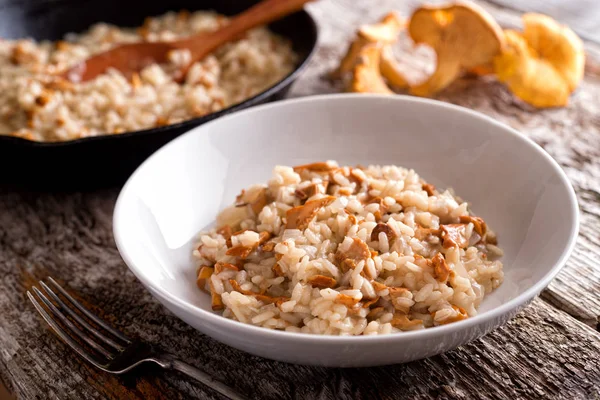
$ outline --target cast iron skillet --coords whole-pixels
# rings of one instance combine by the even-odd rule
[[[58,143],[41,143],[0,135],[0,183],[36,189],[77,189],[84,190],[121,184],[143,160],[167,142],[194,127],[223,115],[254,105],[281,99],[309,61],[317,41],[317,26],[308,13],[301,11],[272,24],[271,29],[291,40],[294,50],[301,56],[295,70],[276,85],[245,101],[215,113],[176,124],[157,128],[115,135],[93,137]],[[158,15],[171,10],[213,10],[226,15],[235,14],[247,8],[258,0],[172,0],[168,1],[120,0],[0,0],[0,38],[13,38],[32,37],[36,39],[59,40],[67,33],[84,31],[95,22],[107,22],[122,26],[140,26],[146,17]]]

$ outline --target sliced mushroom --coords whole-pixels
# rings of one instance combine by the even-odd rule
[[[334,301],[335,303],[342,304],[350,308],[351,307],[353,307],[360,302],[356,299],[355,298],[345,294],[339,293],[336,297]]]
[[[434,269],[434,276],[438,282],[446,283],[449,277],[450,269],[446,262],[446,261],[442,253],[437,253],[432,259],[432,265]]]
[[[248,202],[255,215],[258,215],[262,210],[268,203],[268,195],[267,188],[263,188],[257,191],[248,199]]]
[[[359,261],[364,261],[371,257],[371,253],[367,244],[360,239],[355,237],[352,243],[349,248],[345,251],[338,250],[336,253],[335,258],[336,263],[344,270],[353,269]]]
[[[372,320],[374,320],[381,317],[385,312],[385,308],[380,306],[381,307],[376,307],[370,310],[368,314],[367,315],[367,319]]]
[[[473,223],[475,232],[476,232],[481,236],[483,237],[487,231],[487,226],[485,222],[482,218],[468,215],[466,216],[460,216],[460,222],[465,224],[472,223]]]
[[[456,311],[456,315],[453,317],[447,318],[439,322],[440,325],[444,325],[446,324],[455,322],[466,319],[468,318],[468,314],[464,308],[455,306],[456,305],[452,305],[452,308]]]
[[[222,236],[227,241],[229,241],[232,235],[232,228],[228,225],[224,225],[216,231],[216,233]]]
[[[429,195],[427,196],[434,196],[436,193],[436,189],[434,185],[424,182],[422,182],[422,187],[424,191]]]
[[[272,270],[276,276],[280,277],[285,275],[279,264],[280,263],[276,263],[272,268]]]
[[[262,244],[261,250],[265,252],[273,252],[276,245],[276,243],[274,242],[268,242],[263,245]]]
[[[320,288],[321,289],[328,288],[332,288],[336,286],[337,282],[334,278],[322,275],[315,275],[308,278],[307,282],[314,287]]]
[[[392,326],[401,330],[411,330],[423,326],[423,321],[419,319],[410,320],[407,315],[395,313],[391,322],[390,322]]]
[[[238,245],[230,248],[227,251],[225,255],[238,257],[242,259],[246,259],[249,255],[261,245],[271,238],[271,234],[267,231],[263,231],[259,233],[259,240],[251,246]]]
[[[319,211],[323,207],[328,205],[336,199],[332,196],[327,196],[322,198],[308,201],[303,205],[289,209],[286,213],[287,222],[286,225],[286,229],[295,229],[304,230]]]
[[[239,271],[240,269],[235,265],[229,263],[221,262],[217,262],[214,267],[214,274],[218,274],[222,272],[226,269],[235,271]]]
[[[308,185],[301,188],[296,189],[295,196],[301,200],[305,200],[319,193],[321,194],[325,194],[328,186],[328,181],[325,181],[321,183],[312,183]]]
[[[415,230],[415,234],[414,237],[419,240],[422,241],[426,239],[430,236],[439,236],[441,232],[441,229],[436,229],[419,227]]]
[[[361,301],[361,307],[366,308],[370,308],[370,307],[378,302],[380,298],[380,296],[376,296],[375,298],[369,299],[365,301]]]
[[[220,294],[216,293],[214,286],[211,279],[210,283],[211,297],[211,307],[213,311],[219,311],[224,309],[225,307],[224,305]]]
[[[468,246],[468,242],[465,236],[466,229],[466,225],[462,224],[449,224],[440,226],[441,232],[441,237],[443,241],[443,247],[448,248],[452,247],[465,248]]]
[[[379,292],[388,289],[388,287],[384,284],[376,281],[372,281],[371,284],[375,290],[377,292]]]
[[[202,266],[199,270],[197,278],[197,286],[202,290],[206,292],[208,292],[206,289],[206,284],[215,270],[211,267],[207,266]]]
[[[373,229],[370,237],[371,241],[379,241],[379,234],[383,232],[387,236],[388,242],[390,246],[393,244],[397,237],[397,235],[393,229],[388,225],[384,223],[378,223]]]

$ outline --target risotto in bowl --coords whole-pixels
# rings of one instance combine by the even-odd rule
[[[482,115],[457,107],[429,100],[401,97],[334,95],[293,100],[245,111],[199,127],[157,151],[134,173],[121,192],[114,213],[114,233],[119,250],[130,269],[162,304],[190,325],[224,343],[261,356],[296,363],[332,366],[367,366],[404,362],[437,354],[473,340],[507,321],[537,295],[558,272],[572,249],[578,226],[576,197],[562,170],[543,150],[520,134]]]

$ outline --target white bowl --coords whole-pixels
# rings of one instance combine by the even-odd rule
[[[557,274],[572,250],[578,230],[578,209],[575,194],[566,176],[554,160],[537,145],[512,129],[476,112],[435,101],[399,96],[389,97],[345,94],[302,98],[253,108],[202,125],[166,145],[142,164],[125,185],[118,199],[114,214],[114,236],[121,255],[133,273],[160,302],[177,316],[200,331],[226,344],[263,357],[295,363],[329,366],[369,366],[405,362],[438,354],[478,338],[505,322],[533,299]],[[197,288],[191,241],[200,230],[212,224],[218,211],[232,202],[241,189],[253,183],[266,182],[275,164],[293,165],[328,159],[335,159],[341,164],[394,164],[412,168],[437,187],[453,187],[497,233],[504,252],[505,282],[482,302],[479,315],[459,322],[423,330],[377,336],[340,337],[291,333],[256,327],[227,319],[211,311],[209,296]]]

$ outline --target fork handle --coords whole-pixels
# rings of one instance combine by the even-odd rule
[[[215,379],[211,376],[197,368],[180,360],[169,354],[162,354],[159,356],[154,356],[153,361],[163,368],[166,369],[178,371],[200,382],[232,400],[249,400],[246,396],[240,394],[230,387]]]

